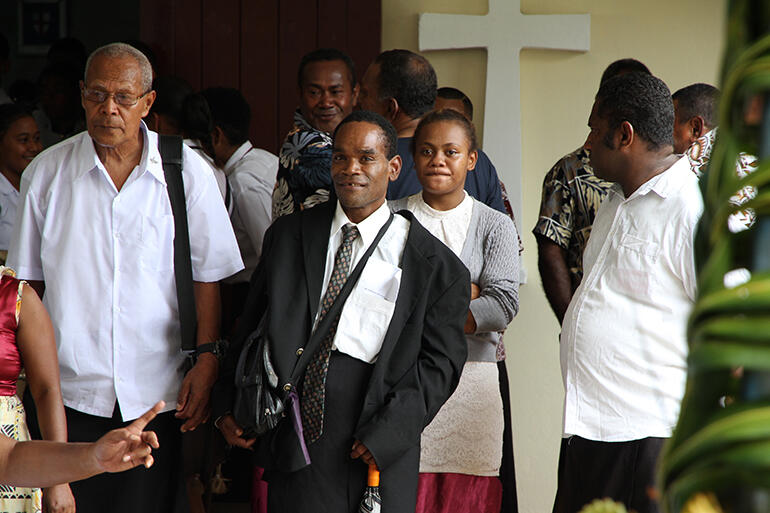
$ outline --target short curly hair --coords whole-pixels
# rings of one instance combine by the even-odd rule
[[[323,62],[340,61],[344,63],[347,68],[350,82],[351,88],[355,87],[357,83],[354,61],[344,52],[335,48],[319,48],[308,53],[303,56],[300,62],[297,75],[298,86],[302,89],[304,81],[304,73],[307,66],[312,63],[317,62]]]
[[[645,73],[633,72],[616,76],[602,84],[596,96],[599,117],[608,120],[608,134],[614,133],[624,121],[628,121],[632,126],[636,134],[648,143],[648,150],[655,150],[664,146],[673,146],[674,109],[670,91],[661,79]]]
[[[354,122],[365,122],[377,126],[380,131],[380,136],[387,159],[390,160],[398,154],[398,138],[396,130],[390,122],[380,115],[370,111],[361,110],[353,112],[341,121],[334,131],[334,139],[336,140],[337,135],[344,125]]]
[[[239,90],[232,88],[218,87],[204,89],[201,94],[206,101],[210,110],[213,126],[221,128],[230,145],[240,145],[247,141],[249,135],[251,116],[250,106]]]
[[[419,118],[433,109],[435,103],[437,91],[437,79],[435,71],[430,63],[422,56],[410,51],[401,49],[394,49],[382,53],[374,60],[380,67],[377,82],[379,100],[386,100],[392,97],[397,101],[400,109],[413,119]]]
[[[680,89],[672,95],[673,101],[677,102],[677,109],[680,114],[679,121],[688,121],[694,117],[701,116],[708,127],[715,127],[717,123],[717,108],[720,95],[720,91],[715,87],[711,85],[703,83],[696,83]]]

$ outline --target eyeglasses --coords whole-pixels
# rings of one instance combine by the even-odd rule
[[[148,94],[152,90],[149,90],[138,96],[128,93],[109,93],[109,92],[82,87],[81,89],[84,98],[89,101],[99,104],[103,103],[111,96],[117,104],[128,107],[136,105],[141,98]]]

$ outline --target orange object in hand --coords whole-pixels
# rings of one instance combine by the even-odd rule
[[[373,465],[369,465],[368,472],[368,478],[367,485],[370,487],[375,487],[379,486],[380,473],[376,465],[372,464]]]

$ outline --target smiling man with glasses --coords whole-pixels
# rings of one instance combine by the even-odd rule
[[[155,454],[156,464],[149,472],[91,478],[72,485],[78,512],[188,511],[186,506],[177,501],[180,432],[194,429],[208,416],[210,391],[219,371],[215,354],[202,352],[193,368],[184,376],[173,259],[174,223],[156,134],[142,122],[157,96],[151,87],[152,70],[145,56],[130,45],[115,43],[96,50],[88,59],[80,93],[88,130],[52,147],[29,165],[21,182],[21,201],[8,262],[44,296],[56,333],[69,441],[90,442],[136,418],[160,399],[170,405],[149,426],[164,442]],[[182,158],[196,308],[198,313],[197,344],[216,342],[219,334],[219,281],[243,268],[238,247],[215,180],[202,159],[186,146]]]

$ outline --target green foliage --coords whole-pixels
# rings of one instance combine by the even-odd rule
[[[770,1],[734,0],[729,3],[728,42],[725,59],[719,117],[719,133],[702,186],[705,208],[696,239],[699,285],[698,297],[688,328],[690,349],[688,380],[677,429],[664,450],[660,473],[664,509],[669,512],[697,511],[688,506],[698,497],[710,508],[698,511],[720,511],[719,503],[743,504],[740,493],[770,492],[770,306],[770,273],[767,266],[758,266],[756,257],[770,247],[770,159],[760,158],[758,170],[742,179],[735,174],[735,164],[741,152],[760,156],[762,131],[760,123],[765,102],[770,102]],[[758,222],[746,232],[738,234],[729,232],[727,220],[732,213],[752,208]],[[741,267],[751,272],[748,281],[733,288],[725,287],[724,275]],[[748,184],[758,191],[754,198],[738,207],[728,199]],[[743,506],[735,506],[735,511],[750,511]]]

